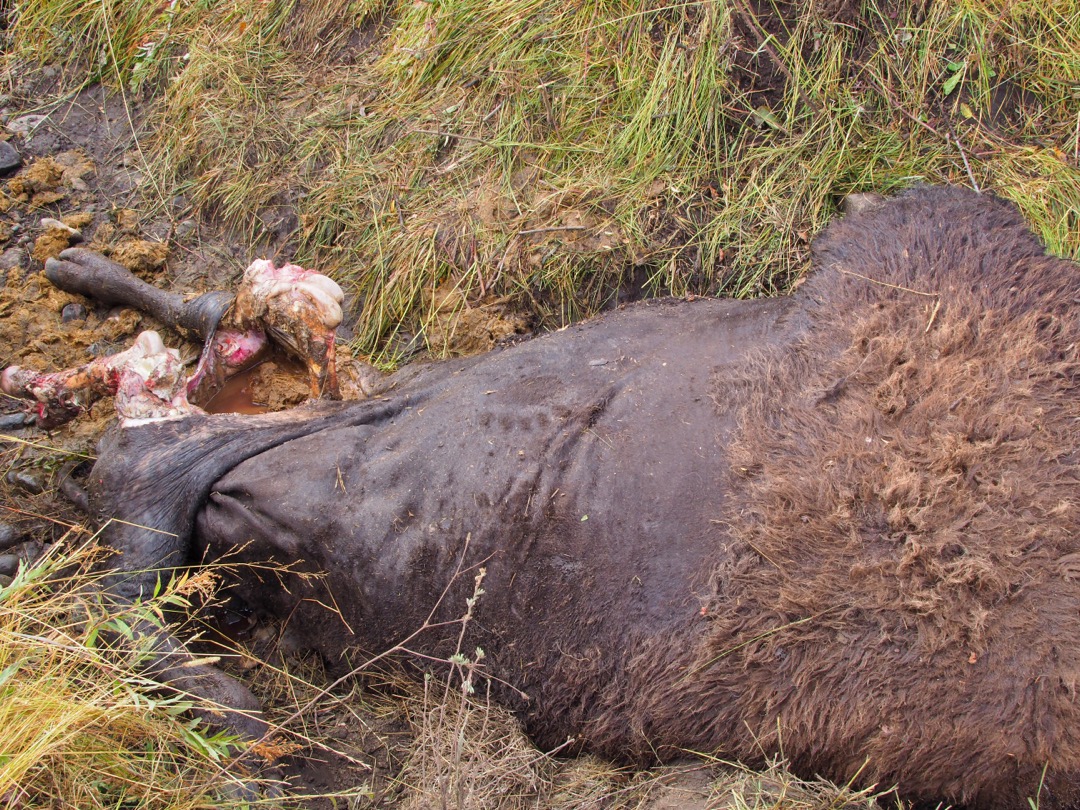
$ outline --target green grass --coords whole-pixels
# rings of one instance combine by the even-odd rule
[[[11,35],[18,59],[63,60],[70,82],[100,79],[150,99],[144,141],[153,192],[163,200],[183,191],[206,213],[245,229],[253,242],[281,208],[295,210],[300,258],[332,274],[363,301],[354,348],[378,356],[398,331],[421,332],[431,316],[434,290],[449,279],[474,302],[484,295],[507,295],[550,327],[596,312],[631,277],[645,278],[645,293],[756,295],[781,291],[807,267],[808,241],[834,215],[837,199],[852,191],[891,191],[920,181],[976,184],[1015,200],[1054,251],[1080,255],[1080,12],[1072,0],[1007,2],[971,0],[887,13],[868,0],[853,21],[832,22],[801,3],[799,14],[751,13],[746,3],[589,0],[411,0],[126,3],[22,2]],[[348,48],[350,36],[367,44]]]
[[[223,772],[230,755],[230,738],[212,732],[188,715],[194,699],[166,691],[136,673],[140,649],[102,640],[107,634],[121,639],[133,621],[159,618],[162,611],[183,605],[197,581],[176,582],[156,598],[125,615],[105,608],[95,595],[93,565],[104,554],[90,545],[68,546],[79,536],[73,531],[32,568],[22,568],[12,584],[0,590],[0,798],[7,807],[53,807],[202,810],[248,806],[222,789],[235,778]]]

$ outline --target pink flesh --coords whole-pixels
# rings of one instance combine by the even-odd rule
[[[80,415],[102,396],[115,396],[115,407],[123,425],[152,419],[173,418],[200,411],[187,401],[182,364],[176,351],[165,348],[155,332],[142,332],[129,350],[113,355],[99,358],[83,366],[55,373],[43,373],[11,366],[0,375],[0,384],[7,393],[34,400],[32,410],[39,425],[45,428],[55,427]]]
[[[202,411],[188,399],[209,399],[225,380],[257,360],[269,344],[268,334],[307,365],[313,397],[339,397],[334,348],[335,330],[341,319],[341,290],[330,278],[289,263],[278,269],[269,261],[257,260],[246,270],[229,320],[234,328],[221,328],[204,348],[192,376],[185,379],[177,351],[166,349],[155,332],[142,332],[132,348],[67,371],[40,373],[13,366],[0,373],[0,388],[7,393],[34,401],[32,408],[41,427],[52,428],[78,416],[101,396],[113,395],[122,426],[183,416]]]

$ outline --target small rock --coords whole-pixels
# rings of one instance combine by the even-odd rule
[[[26,135],[31,132],[39,126],[47,119],[46,115],[31,114],[18,117],[11,121],[7,126],[8,131],[18,135]]]
[[[10,173],[18,169],[22,164],[22,160],[17,150],[6,141],[0,141],[0,176]]]
[[[8,523],[0,522],[0,550],[5,550],[13,546],[20,541],[21,535],[14,526]]]
[[[197,230],[197,223],[192,219],[188,219],[181,222],[176,226],[174,235],[176,239],[181,240],[185,239]]]
[[[86,319],[87,313],[85,306],[77,302],[72,302],[65,305],[62,310],[61,319],[63,323],[69,323],[75,321],[82,321]]]
[[[10,576],[0,575],[0,589],[10,586],[13,580]]]
[[[17,430],[28,426],[28,419],[27,414],[23,413],[8,414],[0,415],[0,430],[6,431],[11,430]]]
[[[0,557],[0,575],[12,576],[17,572],[20,560],[18,556],[14,554],[2,554]]]
[[[143,230],[144,234],[154,241],[163,242],[167,241],[170,233],[170,224],[166,221],[157,221],[149,224]]]
[[[25,471],[13,470],[7,474],[6,479],[9,484],[16,486],[32,494],[39,494],[44,491],[44,485],[41,479],[34,474]]]
[[[71,226],[66,223],[51,217],[43,217],[40,222],[41,227],[45,230],[56,230],[61,231],[67,234],[69,241],[75,243],[83,242],[83,235],[79,230]]]

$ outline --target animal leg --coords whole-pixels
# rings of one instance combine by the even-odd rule
[[[46,261],[45,275],[57,288],[87,296],[103,303],[129,306],[149,314],[165,325],[187,330],[204,340],[209,338],[232,303],[233,295],[223,291],[208,292],[186,302],[181,295],[161,290],[140,280],[124,267],[100,254],[83,248],[69,248],[56,257]]]
[[[115,406],[122,425],[128,426],[155,419],[177,418],[202,411],[189,403],[182,363],[176,350],[167,349],[156,331],[145,331],[138,336],[134,345],[128,350],[98,359],[79,367],[55,373],[44,373],[10,365],[0,376],[0,387],[5,393],[33,401],[31,408],[36,424],[49,430],[84,413],[101,396],[115,396]]]

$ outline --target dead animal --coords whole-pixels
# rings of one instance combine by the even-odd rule
[[[491,354],[401,371],[382,397],[355,403],[317,403],[286,413],[249,417],[196,415],[115,430],[103,439],[89,482],[91,510],[122,553],[112,588],[132,598],[162,569],[234,552],[253,560],[275,559],[322,576],[279,584],[244,578],[234,588],[258,612],[285,621],[330,659],[347,649],[386,650],[429,622],[408,648],[443,660],[458,650],[459,620],[479,566],[487,571],[462,652],[482,648],[494,689],[541,748],[561,745],[642,764],[703,750],[753,765],[781,752],[799,774],[890,787],[911,800],[987,808],[1080,807],[1080,316],[1076,264],[1047,255],[1011,203],[956,188],[921,188],[843,217],[814,242],[815,271],[794,296],[768,301],[646,302]]]

